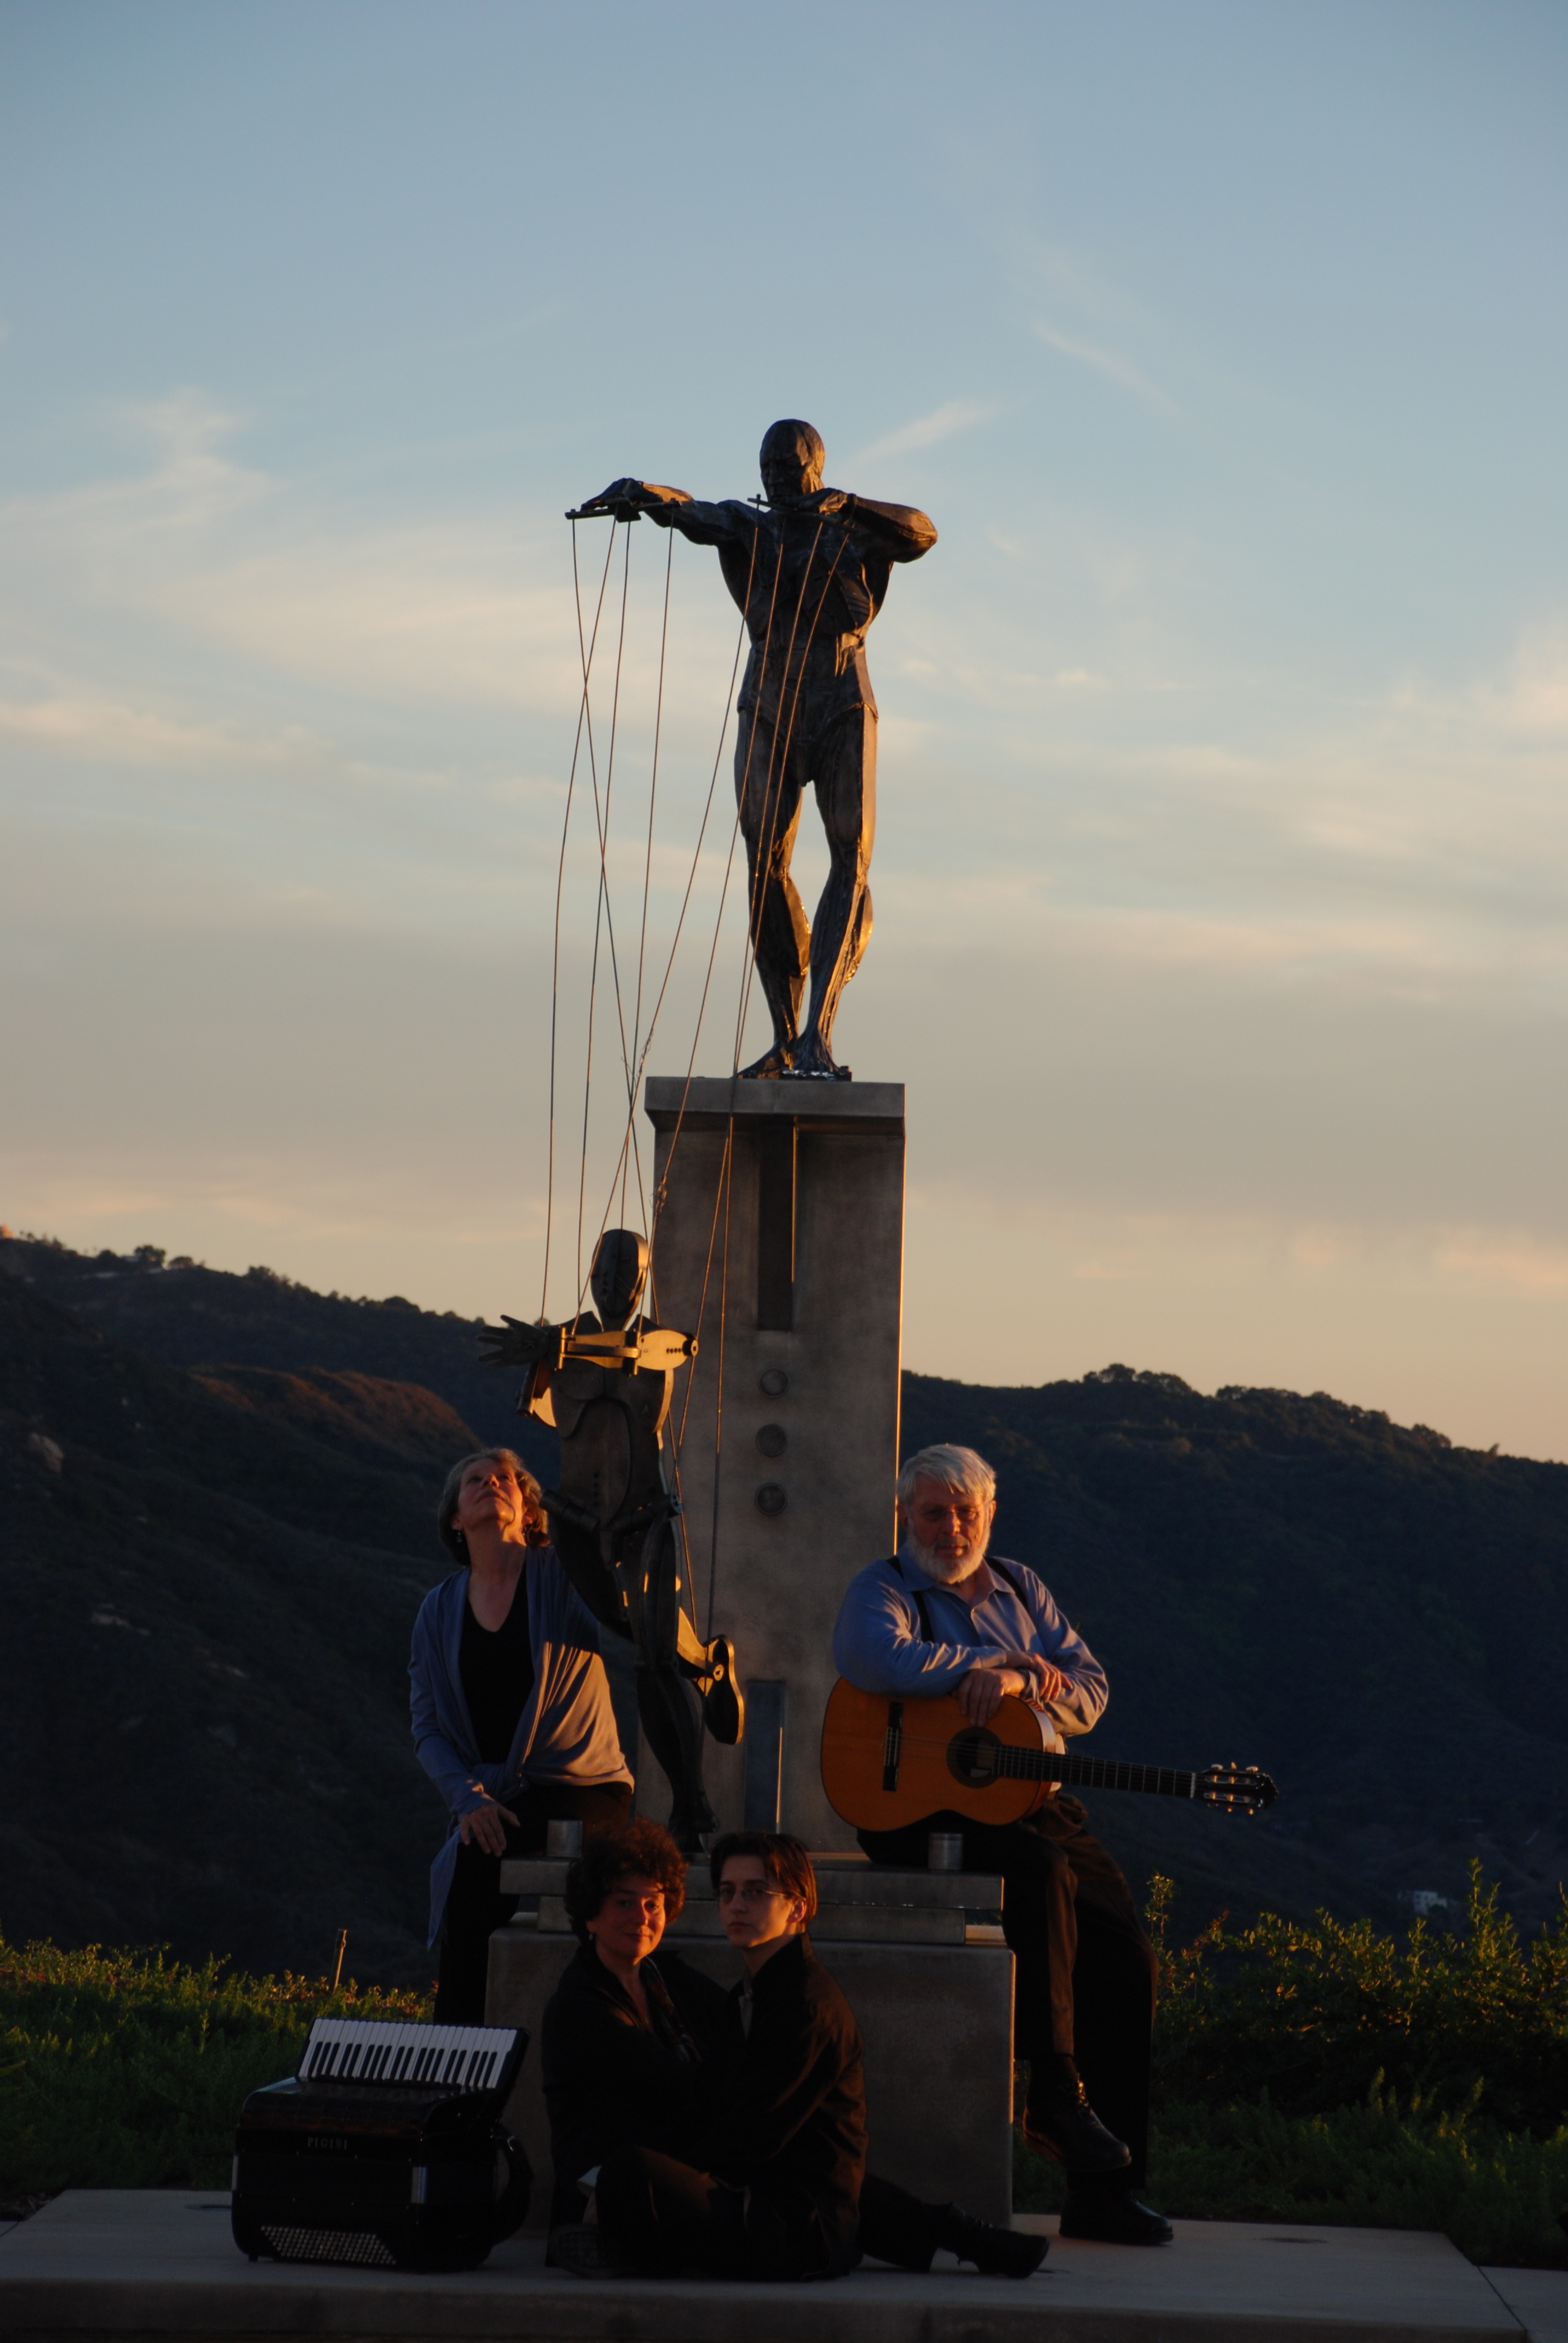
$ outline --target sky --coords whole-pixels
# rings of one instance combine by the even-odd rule
[[[905,1363],[975,1382],[1038,1383],[1119,1362],[1222,1384],[1321,1390],[1480,1446],[1568,1460],[1567,929],[1568,841],[1568,15],[1554,0],[1210,0],[734,8],[510,0],[0,0],[0,1222],[95,1250],[138,1245],[488,1318],[570,1307],[579,1175],[590,1239],[608,1200],[627,1101],[613,977],[640,1057],[689,880],[691,898],[645,1068],[721,1073],[767,1039],[746,978],[725,723],[737,624],[711,554],[643,527],[575,532],[587,625],[607,575],[592,694],[616,971],[602,927],[585,1151],[584,1055],[600,870],[581,753],[554,940],[557,870],[582,688],[568,508],[624,472],[716,497],[753,494],[761,429],[784,414],[817,424],[833,484],[928,510],[940,543],[895,578],[869,646],[880,712],[874,936],[834,1037],[857,1075],[909,1086]],[[826,864],[809,807],[797,859],[810,900]],[[558,1101],[554,1202],[546,1203],[552,998]]]

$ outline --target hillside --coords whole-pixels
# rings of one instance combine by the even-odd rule
[[[516,1377],[487,1373],[477,1363],[475,1321],[424,1311],[397,1295],[377,1301],[317,1293],[259,1266],[240,1277],[178,1258],[170,1262],[150,1247],[130,1256],[77,1254],[55,1242],[0,1239],[0,1268],[87,1318],[104,1332],[172,1367],[239,1366],[291,1373],[313,1368],[415,1384],[437,1394],[487,1443],[512,1444],[548,1477],[554,1477],[554,1435],[513,1410]]]
[[[35,1933],[65,1942],[166,1942],[194,1958],[217,1948],[258,1967],[323,1967],[344,1925],[361,1976],[427,1980],[421,1917],[425,1871],[441,1830],[441,1805],[413,1759],[407,1727],[407,1660],[410,1618],[443,1567],[431,1521],[444,1463],[474,1440],[454,1411],[426,1390],[353,1375],[195,1377],[121,1345],[9,1277],[0,1276],[0,1594],[6,1622],[0,1712],[0,1926],[14,1942]],[[313,1392],[322,1403],[314,1431],[303,1399]]]
[[[6,1596],[0,1926],[67,1940],[167,1939],[193,1957],[217,1946],[254,1966],[320,1964],[345,1924],[360,1976],[423,1980],[422,1886],[440,1815],[407,1747],[405,1664],[411,1612],[443,1566],[429,1517],[443,1469],[477,1434],[530,1447],[544,1472],[554,1464],[544,1438],[512,1414],[508,1384],[475,1366],[473,1324],[401,1303],[324,1297],[257,1272],[244,1277],[13,1242],[0,1247],[0,1571]],[[1206,1398],[1172,1377],[1111,1368],[1077,1382],[1007,1390],[905,1376],[905,1450],[943,1437],[980,1446],[1002,1476],[998,1548],[1039,1566],[1110,1668],[1114,1699],[1098,1740],[1107,1754],[1185,1764],[1228,1756],[1266,1765],[1287,1794],[1271,1816],[1248,1823],[1147,1799],[1098,1799],[1094,1820],[1140,1884],[1154,1867],[1177,1877],[1183,1932],[1226,1906],[1397,1918],[1410,1889],[1460,1896],[1467,1859],[1478,1853],[1527,1927],[1554,1906],[1568,1809],[1568,1468],[1471,1452],[1322,1395],[1231,1390]],[[60,1443],[60,1473],[28,1442],[36,1433]]]

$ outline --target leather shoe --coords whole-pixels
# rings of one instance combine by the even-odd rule
[[[1061,2211],[1059,2227],[1061,2237],[1139,2246],[1156,2246],[1172,2242],[1174,2233],[1169,2220],[1129,2193],[1103,2190],[1070,2191]]]
[[[1089,2172],[1111,2172],[1131,2164],[1131,2150],[1097,2117],[1071,2057],[1059,2056],[1051,2062],[1056,2071],[1041,2092],[1032,2089],[1020,2126],[1026,2146],[1047,2159]]]
[[[931,2232],[936,2245],[963,2262],[973,2264],[982,2275],[1003,2275],[1019,2280],[1031,2276],[1044,2259],[1049,2248],[1049,2239],[987,2223],[953,2204],[936,2208]]]
[[[720,1635],[709,1645],[706,1657],[709,1673],[702,1681],[701,1696],[704,1725],[709,1735],[722,1745],[734,1745],[741,1740],[744,1730],[745,1704],[736,1670],[733,1646],[729,1638]]]

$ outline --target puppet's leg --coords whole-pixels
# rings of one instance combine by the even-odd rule
[[[616,1551],[615,1574],[627,1621],[643,1623],[629,1628],[640,1654],[646,1644],[652,1667],[673,1669],[695,1684],[700,1696],[702,1724],[710,1736],[724,1745],[736,1745],[743,1736],[745,1713],[731,1641],[722,1634],[705,1644],[696,1633],[682,1600],[681,1543],[672,1524],[678,1507],[663,1491],[638,1512],[609,1523],[608,1532]],[[634,1546],[629,1534],[646,1531]]]
[[[668,1826],[684,1852],[696,1852],[718,1823],[703,1786],[703,1715],[696,1689],[679,1665],[677,1648],[679,1614],[678,1550],[672,1519],[668,1516],[649,1527],[630,1554],[618,1563],[618,1574],[628,1593],[637,1659],[638,1714],[648,1745],[669,1782],[674,1800]]]
[[[546,1493],[545,1500],[553,1544],[573,1587],[600,1625],[624,1638],[631,1638],[632,1629],[625,1597],[615,1573],[604,1563],[599,1525],[592,1515],[583,1513],[554,1491]]]

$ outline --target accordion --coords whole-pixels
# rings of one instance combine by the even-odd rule
[[[231,2218],[235,2243],[250,2257],[435,2271],[475,2268],[527,2216],[532,2177],[526,2155],[498,2120],[528,2046],[524,2030],[317,2017],[294,2077],[250,2094],[236,2127]]]

